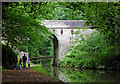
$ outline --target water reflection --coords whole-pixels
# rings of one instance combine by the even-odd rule
[[[46,71],[50,73],[50,75],[54,75],[55,76],[64,82],[76,83],[83,82],[105,82],[103,83],[108,82],[116,82],[114,83],[120,82],[120,72],[114,71],[97,70],[86,70],[74,69],[62,68],[52,67],[50,61],[46,60],[42,60],[41,62],[43,67]]]
[[[65,69],[61,68],[63,69],[59,69],[59,72],[63,75],[64,75],[67,80],[67,81],[72,82],[120,82],[119,80],[120,78],[120,73],[113,71],[101,71],[95,70],[97,71],[93,70],[85,70],[71,69]]]

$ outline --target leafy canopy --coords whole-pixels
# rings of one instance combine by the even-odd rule
[[[3,3],[3,20],[2,24],[3,30],[2,29],[3,33],[2,36],[8,41],[8,45],[12,46],[10,47],[14,49],[16,48],[21,51],[26,51],[31,52],[34,56],[34,54],[38,54],[37,48],[38,50],[41,47],[40,44],[44,44],[44,41],[46,41],[50,38],[49,37],[51,34],[45,26],[39,21],[30,17],[31,14],[30,13],[28,17],[26,14],[27,11],[26,11],[22,9],[24,4],[20,3]]]

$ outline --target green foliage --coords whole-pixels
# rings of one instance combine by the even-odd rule
[[[72,5],[74,2],[49,2],[45,3],[43,1],[41,4],[40,12],[41,10],[40,16],[39,14],[38,18],[44,20],[42,19],[51,20],[76,20],[80,19],[80,20],[84,19],[84,16],[82,15],[84,15],[82,11],[77,9],[78,10],[74,10],[74,6],[73,8]],[[80,6],[82,3],[79,3]],[[42,11],[43,10],[45,11]]]
[[[59,64],[60,64],[60,66],[76,67],[87,68],[104,69],[120,69],[119,64],[120,63],[119,59],[120,59],[119,55],[120,50],[120,46],[118,46],[120,42],[116,42],[115,45],[110,45],[110,44],[106,42],[105,38],[106,38],[105,36],[98,32],[93,32],[89,37],[88,39],[84,39],[84,42],[83,40],[79,41],[79,44],[75,46],[66,54],[66,58],[62,59]]]
[[[39,48],[39,51],[40,55],[46,56],[50,55],[48,56],[53,56],[53,44],[52,39],[47,40],[49,41],[44,41],[44,44],[41,44],[41,48]]]
[[[9,47],[10,45],[12,49],[16,49],[16,48],[21,51],[28,52],[29,52],[30,56],[36,57],[34,56],[39,56],[39,52],[38,49],[43,47],[40,45],[45,43],[44,42],[49,40],[50,39],[49,37],[51,34],[45,26],[39,21],[30,17],[29,16],[31,16],[31,14],[28,16],[27,14],[26,16],[26,12],[28,12],[27,8],[25,11],[24,5],[31,6],[35,4],[30,3],[26,4],[28,3],[24,3],[18,2],[20,3],[3,3],[3,16],[2,21],[3,21],[2,23],[3,33],[2,35],[5,40],[7,40],[8,44]],[[30,8],[32,7],[27,7]]]
[[[87,25],[88,24],[92,26],[91,28],[96,29],[102,33],[106,36],[109,42],[111,41],[112,44],[117,41],[118,41],[120,32],[120,23],[119,25],[120,19],[120,3],[118,2],[107,2],[109,3],[105,2],[100,3],[96,2],[91,3],[93,2],[86,2],[84,6],[85,16],[87,21]]]
[[[18,54],[15,52],[9,47],[3,44],[2,45],[2,64],[3,68],[12,68],[13,69],[14,60],[15,56],[16,56],[18,60]],[[18,66],[18,63],[17,64]]]
[[[102,2],[104,3],[96,2],[87,2],[83,3],[70,3],[72,8],[73,6],[75,10],[79,10],[82,11],[84,17],[85,14],[86,25],[90,25],[92,29],[96,29],[100,32],[94,33],[93,32],[91,36],[85,36],[89,39],[85,39],[83,34],[78,33],[80,32],[74,32],[79,35],[81,35],[74,40],[77,40],[73,43],[78,43],[78,45],[74,47],[72,47],[70,51],[66,54],[66,58],[62,59],[59,64],[60,64],[60,66],[78,67],[85,68],[91,68],[108,69],[120,69],[119,64],[120,66],[120,60],[119,62],[120,56],[119,58],[120,46],[119,36],[120,34],[120,23],[119,25],[120,19],[120,9],[119,7],[120,3],[118,2]],[[68,6],[69,8],[71,7],[69,6]],[[81,39],[81,40],[78,39],[82,38]]]
[[[73,20],[84,19],[84,13],[80,10],[84,10],[82,8],[82,6],[84,3],[67,2],[66,2],[14,2],[10,3],[2,3],[6,5],[4,6],[9,6],[9,9],[14,11],[15,12],[17,13],[15,14],[21,14],[25,16],[28,16],[34,19],[43,20]],[[2,12],[4,13],[4,11]],[[6,15],[2,15],[4,16]]]

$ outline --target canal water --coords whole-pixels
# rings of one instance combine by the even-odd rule
[[[43,59],[45,60],[41,60],[42,66],[49,74],[56,77],[60,80],[64,82],[72,84],[73,83],[88,82],[95,82],[108,83],[106,84],[111,83],[120,84],[120,72],[116,71],[112,71],[100,70],[86,70],[76,69],[64,68],[52,67],[51,64],[51,59]]]

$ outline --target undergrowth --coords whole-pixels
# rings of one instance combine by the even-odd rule
[[[105,36],[98,32],[93,32],[87,39],[83,39],[78,41],[79,42],[76,46],[72,47],[71,48],[69,52],[67,52],[66,57],[62,59],[59,63],[59,66],[70,67],[78,67],[83,68],[87,69],[85,68],[100,69],[115,69],[120,70],[120,42],[117,42],[113,44],[111,44],[107,41]]]

